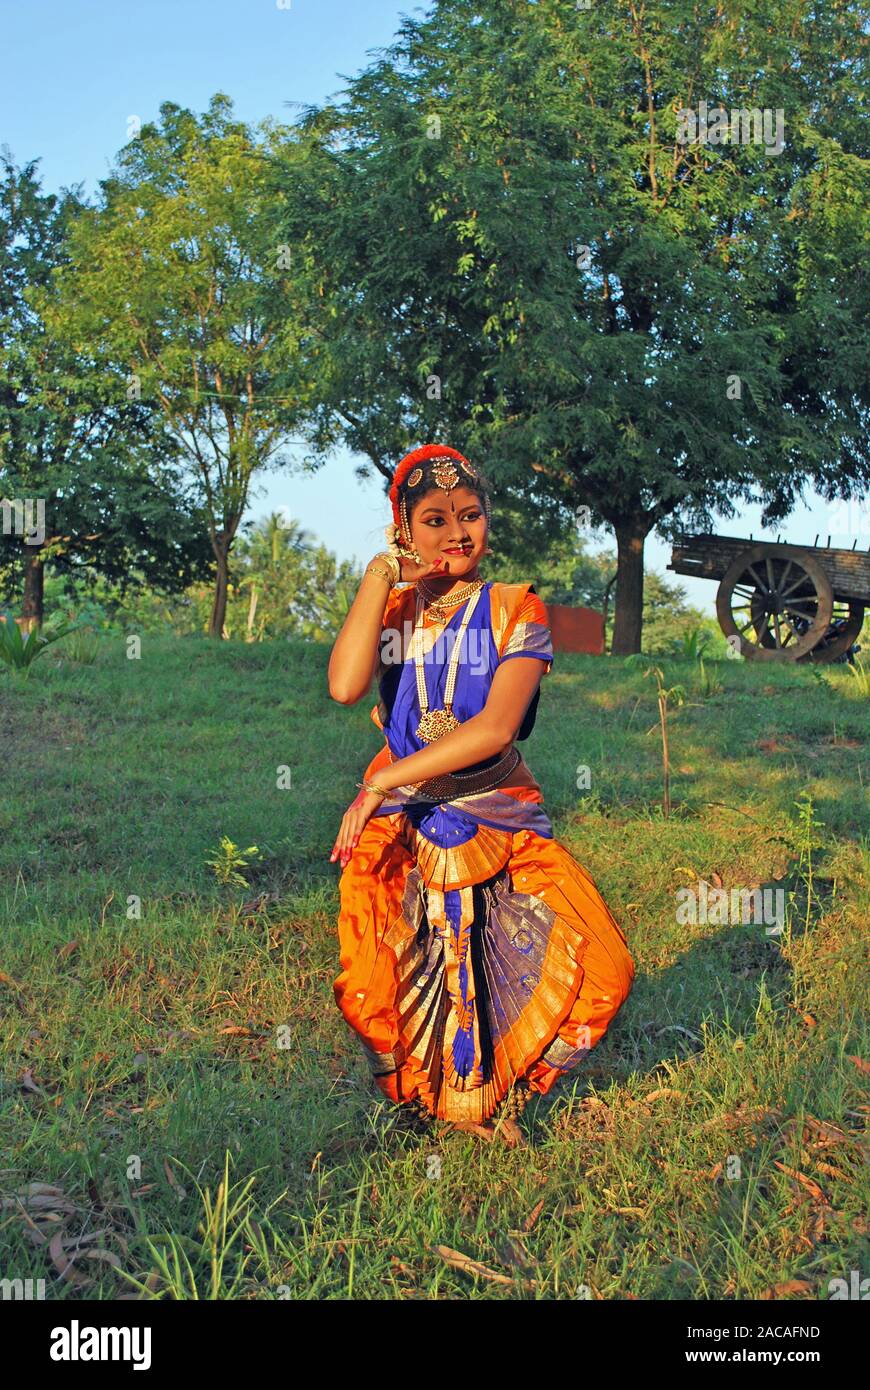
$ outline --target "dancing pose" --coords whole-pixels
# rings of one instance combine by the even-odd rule
[[[394,473],[389,548],[371,561],[331,654],[328,675],[331,697],[348,705],[363,697],[377,674],[380,698],[371,715],[386,740],[365,771],[360,793],[343,817],[330,859],[341,863],[339,929],[341,972],[333,986],[339,1009],[361,1042],[378,1086],[388,1097],[464,1129],[521,1143],[514,1119],[530,1092],[545,1093],[598,1043],[631,989],[635,970],[626,939],[588,874],[553,836],[539,786],[516,745],[533,729],[542,678],[552,667],[553,654],[545,607],[529,583],[500,583],[481,579],[478,566],[486,552],[491,510],[486,481],[460,452],[429,444],[405,456]]]

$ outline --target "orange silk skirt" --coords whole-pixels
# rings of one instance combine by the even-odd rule
[[[486,1120],[515,1083],[523,1080],[533,1092],[546,1093],[598,1043],[631,990],[635,968],[625,937],[587,872],[559,842],[527,828],[500,830],[481,826],[479,835],[443,859],[439,879],[430,864],[429,846],[402,812],[371,817],[341,875],[338,925],[341,971],[333,987],[342,1016],[358,1036],[378,1087],[395,1103],[419,1099],[434,1116],[459,1123]],[[502,789],[493,795],[539,804],[541,792],[523,764],[525,785]]]

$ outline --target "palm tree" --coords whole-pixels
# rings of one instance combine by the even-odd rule
[[[273,511],[257,523],[248,523],[245,529],[250,533],[239,543],[238,551],[244,570],[244,576],[237,585],[238,590],[249,588],[249,601],[246,628],[246,641],[262,640],[267,626],[274,626],[277,618],[280,627],[279,610],[285,617],[298,591],[304,584],[304,571],[310,563],[315,547],[313,534],[305,530],[295,521]],[[266,606],[255,634],[255,622],[259,599],[263,595]]]

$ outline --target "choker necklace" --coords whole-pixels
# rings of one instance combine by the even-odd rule
[[[431,743],[459,726],[460,722],[452,712],[452,706],[463,636],[479,599],[481,583],[472,596],[455,637],[449,663],[444,695],[444,707],[430,710],[424,672],[422,647],[424,632],[422,622],[423,600],[421,595],[417,594],[415,626],[413,644],[418,700],[422,715],[414,733],[423,743]]]
[[[485,581],[479,578],[445,595],[439,595],[429,588],[424,579],[417,580],[417,588],[425,600],[425,606],[433,611],[437,616],[465,601],[482,588]]]

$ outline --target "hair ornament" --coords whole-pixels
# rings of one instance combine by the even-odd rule
[[[399,489],[407,478],[410,486],[417,486],[417,480],[411,483],[409,477],[418,468],[433,460],[454,466],[458,463],[470,478],[477,479],[477,475],[467,459],[458,451],[444,445],[431,444],[420,447],[406,454],[397,465],[389,491],[389,496],[396,526],[407,530],[407,518],[401,514],[399,506]],[[447,490],[458,482],[459,478],[458,472],[453,480],[446,474],[442,483],[435,474],[439,486]]]

